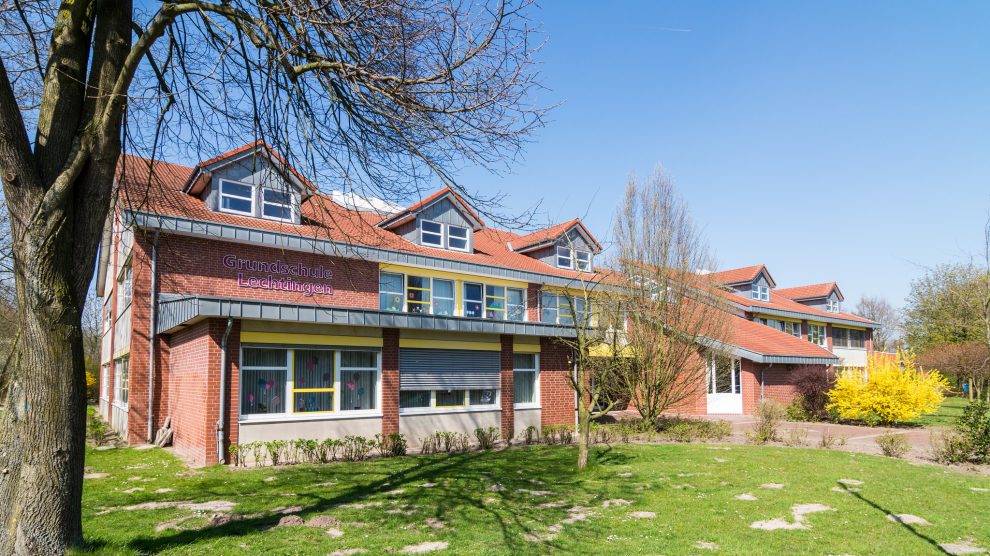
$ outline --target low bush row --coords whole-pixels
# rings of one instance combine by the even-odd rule
[[[231,460],[235,465],[246,466],[250,455],[250,463],[257,466],[271,465],[275,466],[302,463],[328,463],[336,461],[361,461],[371,456],[390,457],[405,455],[407,451],[407,443],[404,435],[393,433],[389,434],[377,434],[372,439],[361,436],[347,436],[342,439],[326,439],[320,440],[306,439],[262,441],[230,445]]]

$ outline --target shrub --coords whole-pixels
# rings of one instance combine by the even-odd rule
[[[840,435],[834,435],[827,430],[824,430],[818,446],[824,449],[830,449],[837,447],[845,446],[847,441],[847,437]]]
[[[498,429],[494,427],[489,427],[487,428],[476,428],[474,432],[479,444],[479,448],[482,450],[491,450],[499,439],[500,433]]]
[[[88,430],[91,438],[96,446],[103,446],[108,442],[112,434],[112,430],[94,410],[88,413]]]
[[[530,445],[538,441],[539,441],[539,433],[538,429],[534,426],[530,425],[525,428],[523,432],[523,438],[526,445]]]
[[[284,455],[286,442],[281,440],[264,442],[264,447],[273,466],[277,466],[281,463],[284,463]]]
[[[373,446],[378,449],[379,455],[383,457],[394,457],[406,455],[407,451],[407,442],[403,434],[395,433],[390,433],[388,434],[376,434],[373,442]]]
[[[813,417],[810,411],[805,406],[804,397],[799,393],[785,409],[786,419],[790,421],[812,421]]]
[[[876,356],[870,358],[866,375],[858,371],[845,371],[837,377],[835,387],[829,392],[827,408],[843,419],[864,421],[869,424],[896,423],[910,421],[925,413],[931,413],[938,409],[944,398],[944,392],[950,388],[949,381],[936,370],[925,371],[916,366],[914,356],[909,353],[900,352],[896,358]]]
[[[761,402],[757,409],[756,414],[757,422],[753,425],[753,430],[748,436],[751,442],[758,444],[764,444],[779,440],[778,432],[780,424],[785,415],[785,408],[777,401],[768,399]]]
[[[798,395],[795,399],[808,418],[795,420],[813,420],[825,418],[829,415],[826,407],[828,401],[828,392],[833,388],[835,380],[834,376],[827,372],[815,367],[805,367],[796,371],[792,376],[793,383]]]
[[[875,442],[880,448],[883,455],[890,457],[900,458],[907,454],[910,450],[910,445],[904,435],[888,431],[876,438]]]
[[[970,457],[971,449],[969,443],[965,437],[956,430],[948,429],[941,429],[931,432],[930,443],[931,456],[936,462],[944,464],[951,464],[962,463],[968,461]]]
[[[957,420],[956,429],[965,440],[970,452],[969,457],[978,463],[990,463],[990,404],[984,401],[973,401],[965,408],[961,417]]]
[[[98,386],[96,378],[94,374],[89,371],[85,371],[86,387],[86,396],[88,400],[96,401],[98,398]]]
[[[665,432],[671,440],[678,442],[691,442],[695,438],[697,431],[696,425],[689,421],[680,421],[682,422],[677,422],[666,428]]]
[[[543,427],[542,436],[544,443],[551,444],[570,444],[573,439],[573,429],[568,425],[547,425]]]
[[[317,448],[317,458],[320,463],[328,463],[336,460],[339,449],[342,445],[342,441],[338,439],[324,439],[319,444]]]
[[[354,436],[348,435],[343,439],[341,447],[341,457],[346,461],[360,461],[365,459],[374,446],[373,442],[361,436]]]
[[[702,440],[708,441],[710,440],[721,441],[731,436],[732,432],[732,426],[729,421],[721,420],[710,421],[708,420],[700,421],[699,436]]]
[[[783,442],[788,446],[797,447],[806,445],[807,437],[807,430],[802,427],[794,427],[789,429],[787,437]]]

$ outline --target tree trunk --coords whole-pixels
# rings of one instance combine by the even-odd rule
[[[22,328],[19,343],[20,359],[11,372],[5,412],[0,420],[0,548],[0,554],[62,554],[70,547],[82,545],[81,506],[85,437],[85,375],[79,294],[72,261],[73,241],[66,225],[51,227],[51,220],[15,230],[14,252],[17,265],[16,285],[19,322]]]
[[[587,466],[589,455],[590,433],[590,412],[585,403],[578,403],[578,457],[577,466],[578,470],[583,470]]]

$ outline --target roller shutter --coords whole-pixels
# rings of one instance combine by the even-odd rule
[[[490,389],[498,389],[500,385],[500,351],[453,350],[412,348],[401,348],[400,353],[399,369],[400,373],[400,390]]]

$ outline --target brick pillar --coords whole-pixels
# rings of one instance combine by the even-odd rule
[[[228,463],[232,463],[228,447],[239,442],[239,428],[240,380],[240,320],[235,319],[227,340],[227,357],[228,361],[227,374],[227,413],[225,447],[225,459]]]
[[[570,380],[572,370],[569,360],[569,348],[549,337],[540,337],[540,372],[541,426],[561,424],[573,425],[575,421],[575,395]]]
[[[541,286],[538,284],[529,284],[527,290],[527,320],[531,322],[540,322],[540,298]]]
[[[826,326],[826,335],[827,349],[832,352],[833,349],[833,329],[832,325],[827,323]]]
[[[515,437],[514,418],[514,384],[513,335],[504,334],[500,336],[501,343],[500,366],[501,432],[503,439],[510,440]]]
[[[382,358],[382,434],[399,433],[399,329],[384,328],[382,332],[383,339]]]

